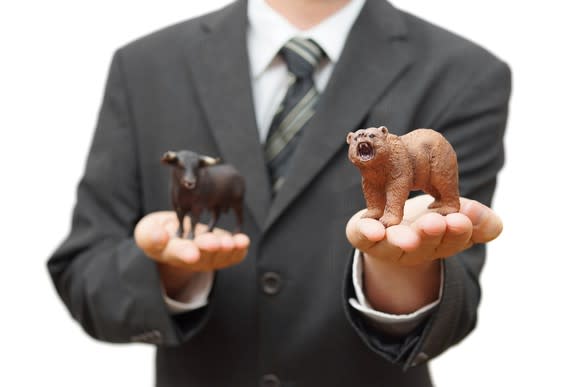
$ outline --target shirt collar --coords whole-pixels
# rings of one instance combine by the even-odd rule
[[[289,23],[285,18],[270,7],[265,0],[248,0],[248,18],[249,22],[248,37],[248,51],[252,77],[257,77],[267,69],[285,43],[293,37],[299,36],[313,39],[325,52],[332,63],[336,63],[342,51],[351,28],[358,16],[366,0],[352,0],[344,7],[317,25],[307,30],[301,30]]]

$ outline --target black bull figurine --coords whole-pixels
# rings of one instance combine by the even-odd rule
[[[233,208],[237,221],[235,232],[240,232],[243,221],[243,198],[245,190],[245,183],[243,178],[235,168],[227,164],[218,164],[219,160],[208,156],[200,155],[192,151],[182,150],[180,151],[167,151],[160,161],[173,167],[172,175],[171,194],[172,205],[178,217],[179,225],[177,236],[193,239],[195,226],[199,221],[201,213],[205,209],[211,212],[212,216],[208,226],[208,232],[213,230],[221,214]],[[184,233],[184,219],[186,215],[190,216],[191,228],[186,237]]]

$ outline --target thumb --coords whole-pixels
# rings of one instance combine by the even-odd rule
[[[473,225],[472,240],[475,243],[484,243],[489,242],[498,237],[501,233],[503,229],[503,224],[501,218],[490,208],[474,200],[466,200],[462,205],[461,212],[465,214],[471,221]]]
[[[145,254],[154,259],[158,260],[166,247],[170,239],[170,235],[165,228],[160,218],[160,214],[153,213],[148,215],[147,215],[140,220],[134,230],[134,238],[137,245]]]

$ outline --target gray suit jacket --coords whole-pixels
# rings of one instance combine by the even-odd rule
[[[114,342],[149,342],[157,345],[157,385],[162,386],[254,386],[258,385],[311,386],[431,386],[426,361],[463,339],[475,326],[480,293],[478,279],[484,260],[484,246],[477,246],[445,261],[441,304],[426,322],[406,337],[388,337],[372,329],[346,302],[353,294],[350,276],[352,249],[344,236],[345,223],[354,212],[364,207],[358,170],[347,161],[345,137],[348,131],[385,124],[396,135],[421,126],[439,129],[455,147],[459,157],[462,195],[489,204],[503,160],[502,144],[510,87],[508,66],[478,46],[378,0],[368,0],[352,30],[314,118],[307,125],[286,183],[274,200],[270,199],[268,181],[254,116],[245,35],[247,21],[245,1],[236,2],[223,10],[167,28],[123,47],[114,56],[95,135],[78,192],[71,233],[47,264],[58,292],[73,316],[93,338]],[[169,172],[158,160],[168,149],[190,149],[221,158],[238,167],[247,180],[245,231],[253,242],[245,262],[219,272],[207,308],[172,317],[165,306],[155,265],[136,246],[131,234],[135,225],[144,214],[169,208]],[[224,218],[221,227],[232,226],[233,218]]]

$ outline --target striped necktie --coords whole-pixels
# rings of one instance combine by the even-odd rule
[[[289,73],[289,88],[272,121],[265,146],[265,154],[273,195],[279,190],[283,183],[290,164],[291,157],[298,144],[302,129],[314,114],[319,95],[314,85],[313,74],[326,54],[313,40],[301,38],[292,38],[279,52],[287,65]]]

